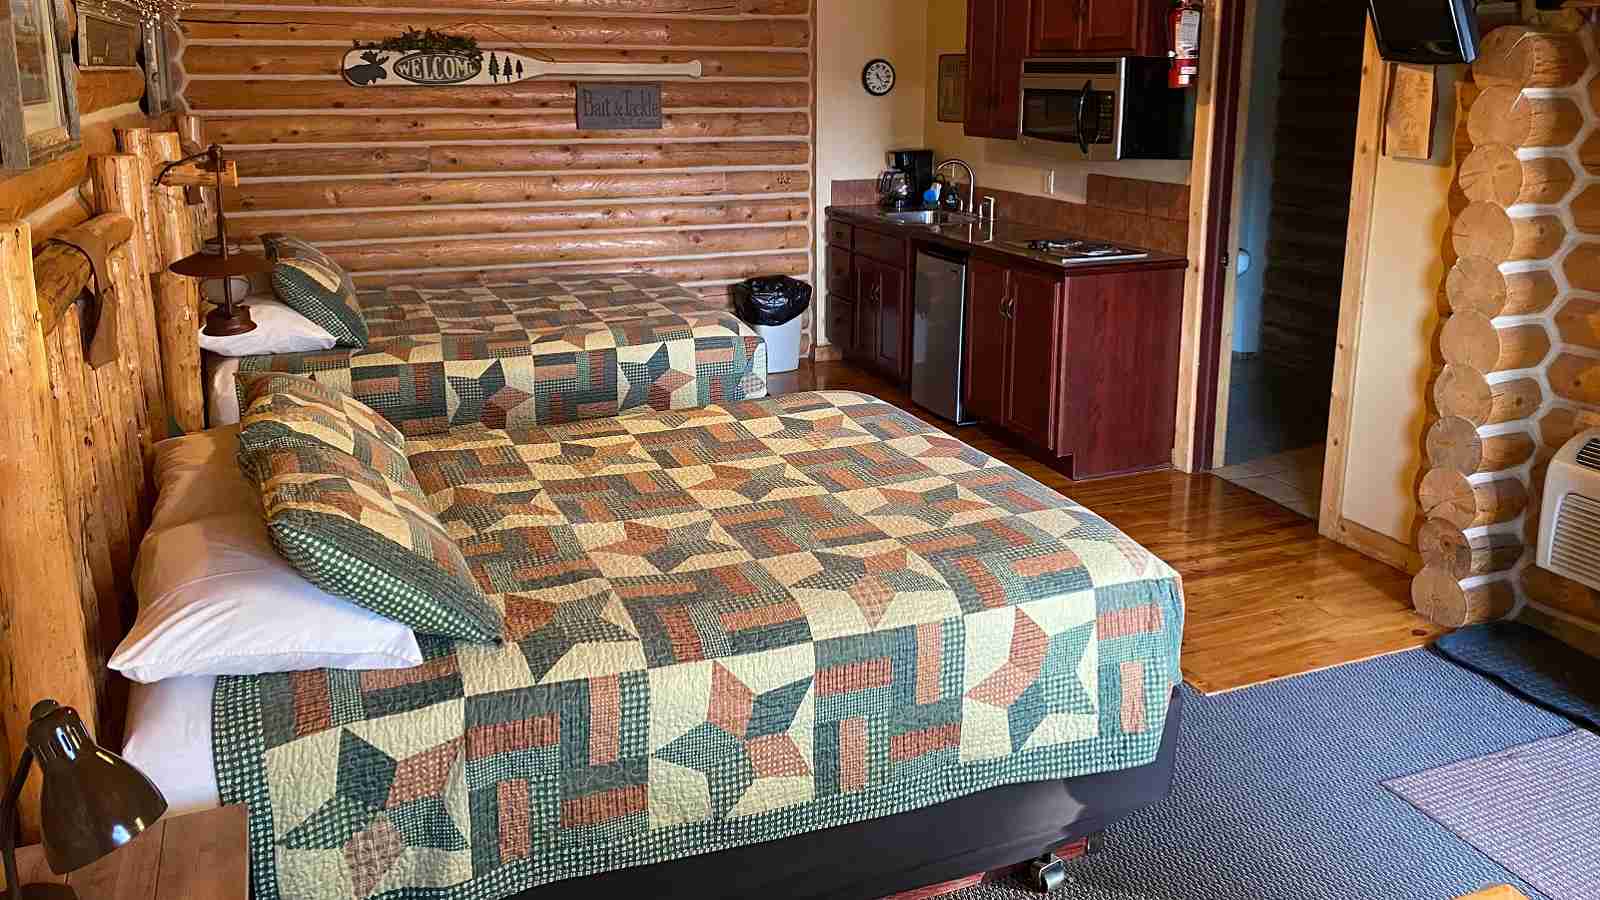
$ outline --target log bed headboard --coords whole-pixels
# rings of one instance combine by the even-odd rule
[[[154,502],[149,466],[153,444],[175,432],[204,428],[198,340],[200,294],[195,281],[166,272],[167,264],[197,248],[197,222],[214,211],[188,204],[183,188],[154,188],[154,169],[181,156],[179,134],[132,129],[117,134],[121,154],[93,157],[90,166],[97,216],[59,237],[98,236],[112,246],[100,292],[102,310],[116,310],[115,358],[95,369],[84,357],[85,304],[76,302],[93,279],[87,258],[74,248],[52,242],[33,255],[29,225],[21,221],[0,225],[0,362],[6,380],[0,388],[0,737],[0,760],[7,774],[20,749],[32,703],[48,696],[77,708],[107,746],[120,745],[124,686],[110,676],[104,662],[134,613],[132,563]],[[39,778],[33,778],[24,794],[24,834],[36,834]]]

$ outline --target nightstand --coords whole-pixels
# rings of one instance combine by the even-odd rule
[[[83,900],[246,900],[249,894],[247,817],[245,807],[237,805],[188,815],[164,818],[123,848],[67,876],[57,876],[50,872],[41,847],[35,845],[17,850],[19,877],[23,883],[54,882],[69,884]]]

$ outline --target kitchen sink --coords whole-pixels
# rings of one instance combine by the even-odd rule
[[[896,224],[934,226],[952,224],[965,224],[973,222],[976,218],[968,214],[948,211],[927,210],[923,211],[891,212],[881,213],[885,219]]]

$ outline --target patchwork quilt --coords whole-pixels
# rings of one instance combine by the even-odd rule
[[[859,394],[830,391],[509,431],[474,425],[407,444],[413,472],[486,593],[505,611],[507,642],[496,647],[423,637],[424,664],[408,671],[321,671],[220,679],[214,698],[215,761],[223,802],[249,804],[254,898],[498,898],[540,884],[779,838],[926,806],[1005,784],[1067,778],[1148,764],[1155,758],[1178,668],[1184,609],[1176,572],[1090,511],[887,403]]]
[[[613,415],[639,407],[669,410],[766,397],[767,350],[758,333],[731,313],[725,302],[705,299],[654,275],[552,275],[514,284],[484,284],[445,289],[397,287],[359,293],[356,298],[370,336],[365,347],[244,358],[239,372],[278,371],[307,376],[345,391],[385,416],[409,436],[436,434],[462,424],[482,423],[494,427],[542,426]]]

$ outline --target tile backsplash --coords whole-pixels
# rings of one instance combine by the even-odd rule
[[[1123,243],[1179,255],[1187,255],[1191,191],[1188,185],[1097,175],[1088,176],[1086,203],[1080,204],[1052,198],[984,188],[980,182],[977,193],[980,198],[987,195],[996,197],[1000,218],[1041,225],[1086,238]],[[867,205],[876,202],[875,181],[833,181],[833,205]]]

